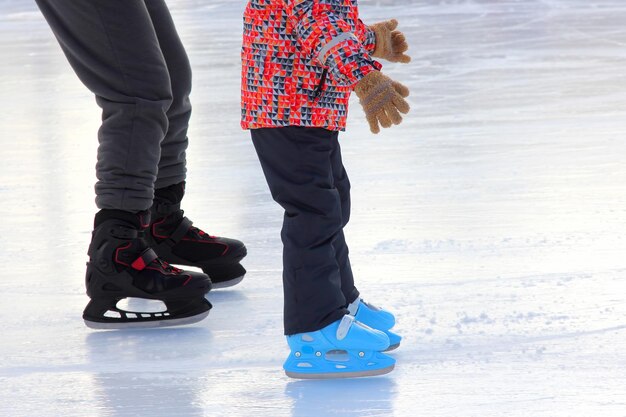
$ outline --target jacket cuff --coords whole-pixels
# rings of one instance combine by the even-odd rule
[[[363,42],[363,46],[371,56],[374,52],[376,47],[376,36],[375,31],[368,26],[367,25],[365,35],[365,39]]]
[[[322,62],[329,70],[336,83],[348,86],[352,86],[372,71],[381,69],[382,65],[371,57],[363,44],[354,36],[349,36],[342,34],[340,42],[335,43],[328,48],[324,47],[321,51],[319,57]]]

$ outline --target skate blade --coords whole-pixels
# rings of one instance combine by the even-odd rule
[[[395,350],[400,346],[400,343],[395,343],[397,344],[391,345],[386,349],[382,352],[387,352]]]
[[[85,319],[84,320],[85,325],[91,329],[106,330],[131,329],[146,329],[166,327],[186,325],[195,323],[204,319],[208,316],[209,312],[208,310],[197,315],[175,319],[170,319],[142,321],[131,321],[109,322],[98,322]]]
[[[395,365],[391,365],[384,368],[372,370],[345,372],[319,373],[300,373],[288,371],[284,371],[288,377],[296,379],[339,379],[350,378],[367,377],[383,375],[389,373],[394,369]]]
[[[212,284],[212,288],[213,290],[218,289],[220,289],[234,286],[240,283],[244,278],[245,274],[238,277],[228,280],[220,282],[213,282]]]

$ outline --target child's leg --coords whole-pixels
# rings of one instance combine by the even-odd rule
[[[361,308],[364,303],[360,300],[348,309],[357,309],[358,313],[350,310],[350,314],[356,314],[358,320],[371,327],[382,331],[386,333],[390,340],[390,347],[386,350],[392,350],[398,347],[402,338],[389,330],[395,325],[395,317],[389,312],[368,304]],[[331,161],[333,172],[334,184],[340,194],[342,218],[342,229],[348,223],[350,215],[350,183],[345,169],[342,162],[340,145],[338,141],[333,142],[333,150],[331,154]],[[357,300],[359,296],[359,292],[354,285],[354,280],[348,255],[349,254],[343,231],[338,232],[337,237],[333,243],[335,250],[336,259],[340,269],[342,291],[348,303],[351,304]]]
[[[257,129],[251,131],[253,141],[273,198],[286,210],[281,235],[284,246],[283,257],[284,315],[285,335],[319,330],[347,314],[347,301],[342,291],[342,282],[333,244],[341,231],[342,221],[340,195],[334,184],[331,160],[332,152],[338,133],[319,128],[286,127]]]
[[[349,252],[343,231],[349,220],[351,207],[350,192],[350,182],[342,162],[340,144],[335,138],[331,144],[332,148],[331,153],[331,162],[334,185],[339,194],[341,204],[342,230],[337,234],[336,238],[333,242],[336,260],[340,270],[342,292],[348,303],[351,303],[358,298],[359,293],[355,286],[349,258]]]

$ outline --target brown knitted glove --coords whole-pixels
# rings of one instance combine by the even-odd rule
[[[409,95],[409,89],[400,83],[392,80],[378,71],[373,71],[369,73],[357,83],[354,90],[359,98],[372,132],[377,133],[380,131],[379,124],[385,128],[391,127],[392,123],[397,125],[402,121],[402,117],[399,112],[406,114],[410,109],[408,103],[403,99]]]
[[[374,57],[385,59],[391,62],[397,62],[406,63],[410,62],[411,57],[403,53],[408,50],[408,45],[405,36],[402,32],[395,30],[398,24],[397,19],[393,19],[371,25],[370,28],[375,32],[376,40],[375,50],[373,54]]]

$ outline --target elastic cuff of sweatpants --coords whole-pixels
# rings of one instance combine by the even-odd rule
[[[176,175],[169,175],[165,177],[157,177],[155,184],[155,189],[160,189],[172,186],[180,183],[186,181],[186,169],[184,169],[184,172]]]
[[[116,210],[120,210],[133,213],[149,210],[153,203],[153,190],[150,190],[150,194],[143,195],[129,196],[129,190],[115,190],[115,193],[100,193],[96,195],[95,202],[98,209]]]

